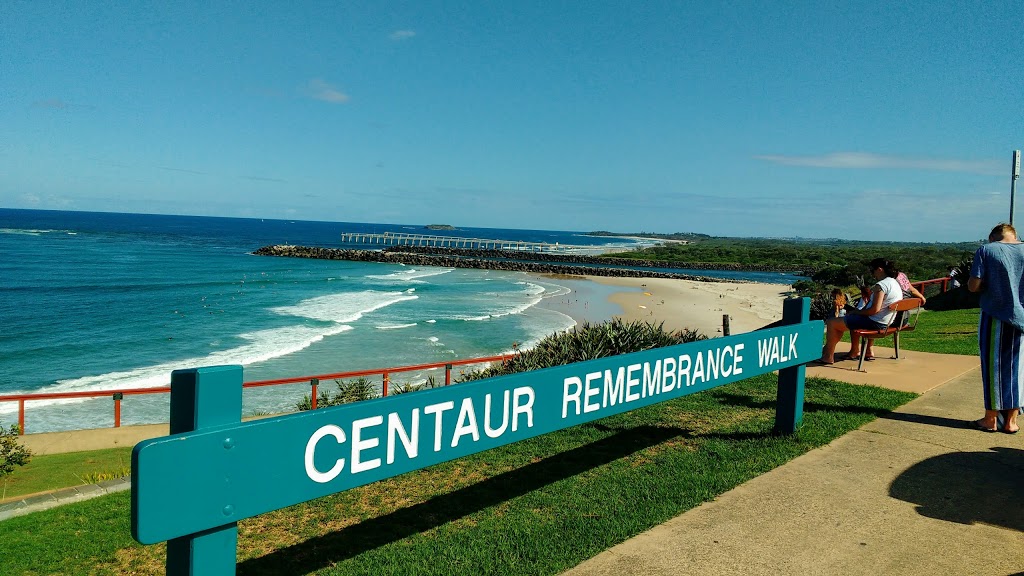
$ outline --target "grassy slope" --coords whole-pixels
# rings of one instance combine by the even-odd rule
[[[554,574],[835,438],[912,398],[909,394],[818,379],[808,379],[804,426],[792,437],[772,437],[776,377],[767,375],[496,449],[244,521],[240,525],[238,574]],[[5,549],[0,574],[162,574],[163,545],[140,547],[128,537],[129,495],[120,493],[0,522],[0,537]]]
[[[130,469],[132,448],[114,448],[102,450],[50,455],[34,456],[27,465],[15,469],[14,473],[0,481],[0,501],[20,496],[85,484],[101,475],[116,477],[124,476]]]

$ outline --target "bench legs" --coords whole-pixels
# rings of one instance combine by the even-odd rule
[[[857,371],[866,372],[862,368],[865,360],[868,341],[873,342],[874,338],[865,337],[861,337],[861,351],[858,364]],[[900,359],[899,346],[899,333],[898,331],[893,334],[895,351],[895,359]]]

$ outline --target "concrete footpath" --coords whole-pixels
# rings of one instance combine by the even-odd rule
[[[612,548],[566,572],[565,576],[653,576],[697,573],[713,575],[790,574],[909,574],[1024,575],[1024,433],[1013,435],[976,431],[969,423],[982,415],[980,370],[975,358],[909,352],[905,360],[888,360],[881,357],[867,366],[869,376],[890,373],[889,386],[920,391],[925,394],[892,413],[736,488],[707,503]],[[864,379],[864,373],[853,373],[856,361],[813,369],[814,375],[843,380]],[[951,379],[931,374],[937,362],[954,375]],[[912,370],[917,363],[928,365],[928,370]]]

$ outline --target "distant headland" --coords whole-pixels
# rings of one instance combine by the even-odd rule
[[[433,230],[457,230],[454,226],[446,224],[430,224],[425,226],[426,229]]]

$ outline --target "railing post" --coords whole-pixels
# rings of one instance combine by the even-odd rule
[[[114,427],[119,429],[121,421],[121,401],[123,398],[123,393],[119,392],[113,394],[114,406]]]
[[[382,392],[382,396],[385,397],[388,395],[389,381],[389,372],[384,370],[383,375]]]
[[[311,388],[312,392],[311,399],[311,409],[316,410],[318,406],[317,403],[318,390],[319,378],[311,378]]]
[[[19,399],[19,412],[18,421],[19,431],[19,435],[25,435],[25,399]]]
[[[452,365],[453,364],[449,363],[445,365],[445,386],[450,385],[451,381],[451,375]]]
[[[774,434],[793,434],[802,422],[804,395],[805,373],[805,364],[795,366],[779,370],[777,396],[776,418],[774,428]],[[805,323],[809,321],[810,298],[793,298],[784,300],[782,325]],[[814,360],[808,357],[807,361]]]
[[[203,368],[173,371],[171,379],[170,434],[191,432],[220,425],[239,423],[241,418],[243,376],[241,366],[217,366]],[[201,533],[179,537],[167,541],[166,576],[210,576],[236,573],[237,539],[237,522],[233,520],[234,506],[226,502],[222,510],[225,524]],[[234,441],[229,437],[224,440],[224,450],[231,450]],[[133,500],[137,489],[133,478]]]

